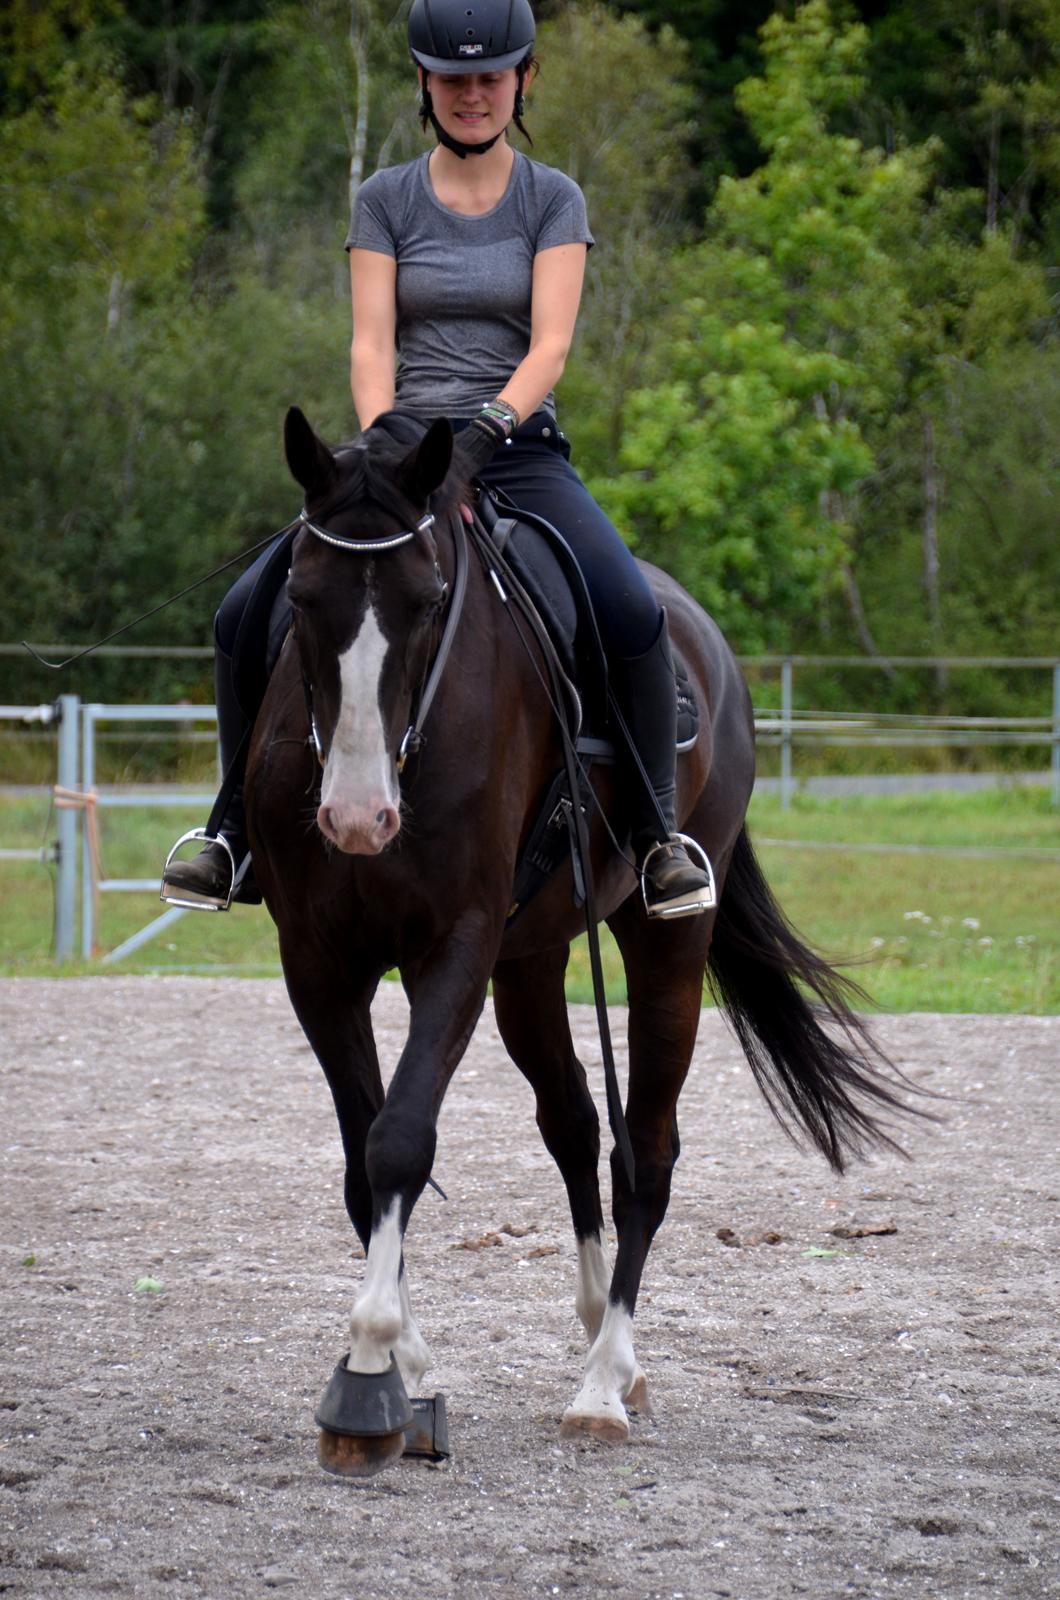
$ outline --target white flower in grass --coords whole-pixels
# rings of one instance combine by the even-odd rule
[[[980,923],[979,919],[972,917],[967,917],[962,919],[962,925],[972,931],[976,931],[980,928]]]
[[[977,942],[982,947],[992,946],[994,942],[994,938],[987,936],[983,936]]]
[[[931,916],[919,910],[914,910],[903,913],[903,920],[919,922],[926,925],[932,922]]]

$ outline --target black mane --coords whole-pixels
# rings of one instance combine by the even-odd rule
[[[362,501],[369,501],[407,526],[411,526],[422,513],[422,508],[408,499],[395,479],[397,468],[422,439],[429,425],[406,412],[392,410],[380,414],[371,425],[356,437],[333,448],[340,475],[319,514],[324,516]],[[447,515],[465,496],[456,475],[451,475],[432,497],[431,505],[436,514]]]

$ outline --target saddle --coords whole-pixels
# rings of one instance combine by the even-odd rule
[[[509,926],[570,855],[574,863],[574,903],[580,906],[586,897],[575,838],[574,804],[589,818],[593,797],[587,774],[592,762],[613,763],[618,757],[608,712],[607,663],[590,597],[578,562],[562,534],[543,518],[515,507],[495,490],[480,490],[477,513],[494,549],[518,581],[546,630],[567,689],[571,712],[567,727],[578,759],[578,795],[574,797],[566,766],[556,774],[546,793],[518,864],[508,920]],[[686,665],[674,651],[678,751],[692,749],[698,736],[699,714]]]
[[[581,697],[586,723],[586,739],[594,759],[613,760],[615,753],[608,729],[606,658],[588,590],[577,559],[560,532],[543,518],[515,507],[497,490],[480,491],[477,513],[497,552],[505,558],[528,593],[544,623],[564,672]],[[677,752],[693,748],[700,729],[698,707],[684,660],[673,647],[677,713]]]

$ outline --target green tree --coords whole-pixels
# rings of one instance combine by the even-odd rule
[[[596,246],[590,256],[576,343],[561,388],[561,403],[574,431],[579,465],[587,471],[608,472],[616,465],[624,400],[651,348],[660,284],[669,274],[672,254],[682,236],[684,203],[691,177],[685,153],[692,108],[684,45],[667,29],[653,39],[639,19],[614,17],[597,4],[571,8],[541,28],[537,47],[543,70],[529,91],[527,125],[533,137],[533,157],[563,169],[583,187]]]
[[[873,25],[869,65],[872,90],[866,112],[877,120],[880,140],[935,138],[939,141],[941,180],[953,187],[974,187],[981,196],[977,222],[990,232],[1003,229],[1016,249],[1028,236],[1055,252],[1058,241],[1057,184],[1060,177],[1060,10],[1049,0],[894,0]]]
[[[231,273],[223,289],[191,269],[204,238],[202,183],[191,129],[150,101],[129,102],[113,75],[89,83],[69,68],[50,99],[2,126],[0,317],[7,380],[0,448],[6,491],[0,514],[0,556],[10,576],[5,593],[6,636],[91,640],[289,520],[298,502],[282,458],[281,427],[285,405],[299,399],[327,431],[341,434],[346,411],[345,309],[332,295],[292,307],[285,294],[242,272]],[[208,642],[211,607],[223,591],[223,579],[212,595],[192,596],[170,612],[154,638]],[[171,667],[138,676],[133,693],[165,695],[189,684]],[[78,670],[95,694],[113,693],[117,669],[93,666]],[[56,681],[26,666],[17,678],[22,694],[53,694]]]
[[[858,486],[873,468],[869,431],[900,400],[912,318],[901,255],[923,207],[930,163],[922,152],[883,153],[833,130],[832,118],[862,92],[866,31],[859,25],[836,27],[825,0],[809,0],[790,21],[776,15],[761,32],[765,74],[742,85],[736,96],[767,159],[745,179],[722,178],[708,221],[707,238],[680,258],[673,276],[680,291],[654,355],[656,380],[633,394],[622,449],[624,472],[608,500],[632,522],[640,550],[682,576],[745,650],[785,643],[814,616],[829,588],[841,587],[871,649],[850,557]]]

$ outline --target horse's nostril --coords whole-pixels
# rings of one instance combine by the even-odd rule
[[[381,826],[385,825],[388,821],[389,814],[386,808],[383,808],[378,811],[376,815],[376,823]]]

